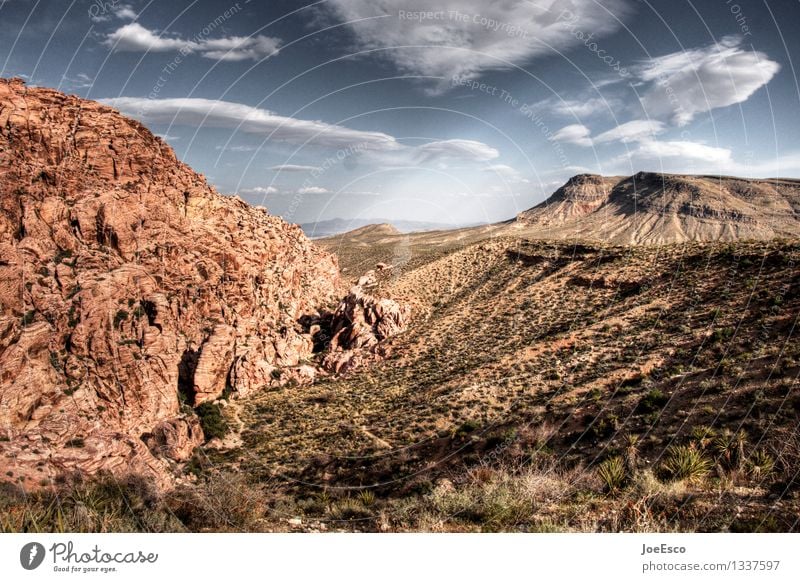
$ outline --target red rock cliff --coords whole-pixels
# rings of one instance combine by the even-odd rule
[[[225,389],[241,395],[266,384],[310,354],[313,341],[298,328],[297,319],[332,301],[338,272],[334,258],[314,247],[298,228],[234,198],[219,195],[202,177],[177,160],[171,148],[141,125],[100,104],[46,89],[28,88],[19,80],[0,80],[0,477],[35,487],[70,471],[146,472],[166,484],[169,460],[184,460],[203,437],[194,416],[181,414],[179,387],[198,403],[218,397]]]

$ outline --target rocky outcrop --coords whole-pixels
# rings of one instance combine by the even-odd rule
[[[335,259],[311,245],[300,229],[232,197],[220,196],[202,177],[177,160],[171,148],[141,125],[102,105],[46,89],[26,87],[20,80],[0,81],[0,477],[31,487],[50,482],[66,471],[144,472],[166,486],[169,462],[185,459],[202,437],[195,421],[181,410],[179,392],[195,403],[216,399],[226,389],[236,396],[291,377],[306,378],[309,374],[299,363],[310,355],[314,344],[297,320],[333,302],[338,273]]]
[[[524,223],[545,226],[557,225],[566,221],[579,219],[592,213],[606,203],[613,187],[620,181],[620,177],[608,177],[592,174],[579,174],[571,178],[548,199],[535,207],[519,214],[517,220]]]
[[[388,298],[378,298],[369,293],[378,285],[374,271],[370,271],[359,279],[339,305],[331,317],[331,330],[330,353],[325,357],[323,364],[325,368],[335,373],[341,373],[355,368],[367,361],[386,355],[380,342],[405,330],[410,313],[409,306]]]

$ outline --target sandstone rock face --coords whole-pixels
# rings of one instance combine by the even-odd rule
[[[325,368],[335,373],[341,373],[354,368],[372,359],[385,355],[380,348],[380,342],[405,330],[407,326],[411,308],[392,299],[375,297],[369,293],[377,284],[375,273],[370,271],[359,279],[339,305],[332,316],[330,350],[323,362]]]
[[[177,160],[170,147],[141,125],[104,106],[46,89],[28,88],[19,80],[0,80],[0,477],[31,487],[51,481],[64,471],[149,472],[158,483],[167,483],[167,459],[184,460],[201,438],[197,424],[181,412],[179,389],[199,403],[217,398],[225,388],[242,395],[274,380],[278,366],[284,375],[309,376],[308,369],[292,370],[312,352],[313,342],[296,321],[333,301],[339,271],[334,258],[313,247],[298,228],[234,198],[218,195],[201,176]]]

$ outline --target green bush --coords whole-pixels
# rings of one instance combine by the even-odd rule
[[[652,389],[641,399],[638,405],[638,410],[642,412],[651,412],[662,409],[670,398],[658,389]]]
[[[22,326],[28,326],[35,320],[36,310],[28,310],[23,316],[21,320]]]
[[[115,315],[114,320],[114,328],[118,328],[122,322],[128,319],[129,313],[123,309],[119,309]]]
[[[207,440],[214,438],[222,438],[227,435],[230,429],[228,424],[222,413],[220,406],[216,403],[206,402],[196,407],[195,411],[199,418],[205,436]]]

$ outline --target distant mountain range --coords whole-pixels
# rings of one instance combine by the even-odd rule
[[[334,220],[328,228],[303,226],[308,235],[317,238],[346,233],[348,238],[363,242],[376,236],[384,237],[393,235],[387,228],[391,222],[400,233],[427,232],[426,241],[455,237],[455,233],[429,233],[440,230],[457,230],[461,238],[473,238],[487,233],[519,235],[534,239],[582,240],[618,244],[662,244],[698,241],[768,240],[776,238],[797,238],[800,234],[800,180],[780,178],[772,179],[755,179],[721,176],[687,175],[640,172],[631,176],[608,176],[581,174],[571,178],[545,201],[505,222],[471,227],[425,223],[387,221],[374,233],[364,228],[365,221]]]
[[[336,218],[317,222],[299,224],[308,238],[322,238],[332,236],[376,224],[389,224],[397,229],[398,233],[421,232],[439,230],[448,230],[465,227],[469,225],[416,221],[381,219],[355,219]]]

